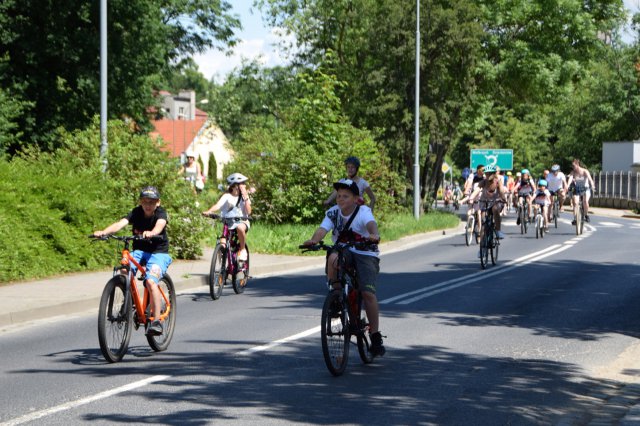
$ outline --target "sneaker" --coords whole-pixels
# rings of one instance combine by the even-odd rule
[[[574,220],[576,219],[572,220],[571,225],[574,225],[575,227],[576,223],[576,220]]]
[[[375,357],[382,356],[386,353],[386,349],[383,345],[382,336],[379,331],[370,335],[371,340],[370,353]]]
[[[153,336],[160,335],[163,333],[163,328],[162,323],[158,320],[154,320],[150,323],[148,323],[146,334],[147,335]]]
[[[479,250],[478,253],[478,258],[481,258],[482,256],[481,250]]]
[[[505,234],[500,230],[496,230],[496,235],[498,239],[503,239],[505,238]]]
[[[520,225],[521,222],[520,217],[519,215],[516,220],[516,225]]]
[[[237,257],[238,261],[243,262],[247,260],[248,255],[246,249],[242,249],[244,250],[239,251]]]
[[[588,215],[584,215],[586,216],[584,218],[586,222],[590,222],[590,219]]]

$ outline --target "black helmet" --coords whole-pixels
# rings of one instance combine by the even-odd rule
[[[349,156],[351,157],[346,158],[344,162],[345,166],[347,164],[353,164],[358,170],[360,167],[360,162],[359,158],[354,156]]]

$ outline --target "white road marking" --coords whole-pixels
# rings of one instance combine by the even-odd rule
[[[84,405],[125,392],[156,382],[165,380],[171,377],[166,375],[157,375],[107,391],[73,401],[43,410],[31,413],[24,416],[13,419],[6,422],[0,423],[0,426],[18,425],[29,422],[57,413],[75,408]]]
[[[618,223],[610,222],[599,222],[598,225],[601,226],[618,228],[623,227],[623,225]]]
[[[313,334],[320,332],[320,326],[318,326],[285,338],[269,343],[269,344],[253,347],[243,351],[239,352],[238,355],[249,355],[258,352],[265,351],[277,346],[306,337]]]

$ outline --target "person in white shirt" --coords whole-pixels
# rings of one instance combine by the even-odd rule
[[[366,204],[362,195],[367,194],[369,201],[369,208],[373,211],[375,206],[376,198],[369,184],[365,179],[358,175],[359,169],[361,164],[359,158],[351,155],[350,157],[346,158],[344,163],[345,165],[347,177],[346,179],[341,179],[341,181],[348,179],[356,183],[359,189],[358,204],[361,205]],[[332,205],[336,199],[337,192],[334,188],[334,190],[327,199],[322,203],[326,206]]]
[[[380,240],[377,224],[370,208],[364,205],[358,205],[357,201],[360,194],[357,184],[353,180],[345,179],[333,184],[337,194],[336,200],[337,205],[330,208],[326,213],[324,219],[311,238],[303,243],[304,247],[318,244],[328,232],[332,231],[332,242],[355,242],[367,240],[377,244]],[[376,295],[376,284],[379,271],[379,260],[377,246],[373,246],[372,250],[359,250],[353,247],[349,248],[349,257],[345,260],[355,267],[369,323],[369,329],[372,344],[370,350],[374,356],[382,356],[386,351],[383,345],[382,336],[379,331],[379,308]],[[337,281],[338,254],[334,252],[329,254],[327,261],[327,276],[334,289],[338,289],[341,282]]]
[[[245,219],[252,213],[251,203],[246,186],[247,177],[239,173],[233,173],[226,179],[229,185],[227,193],[223,194],[219,200],[211,207],[202,214],[207,215],[216,211],[220,211],[221,216],[228,218],[235,217],[241,217],[246,218],[235,222],[229,229],[236,229],[238,240],[239,249],[238,254],[238,260],[243,262],[247,260],[247,252],[245,247],[246,239],[246,235],[250,227],[249,219]],[[221,240],[222,244],[227,243]]]
[[[547,175],[546,179],[548,183],[547,188],[551,195],[551,204],[555,203],[554,202],[554,197],[557,196],[558,198],[560,208],[559,211],[562,211],[562,207],[564,203],[566,197],[568,186],[567,180],[565,174],[560,170],[560,166],[558,164],[554,164],[551,168],[551,172]],[[548,219],[551,219],[550,215]]]
[[[544,230],[548,232],[548,214],[549,206],[551,202],[551,196],[550,192],[547,188],[548,184],[547,180],[541,178],[538,182],[538,187],[533,197],[533,205],[537,206],[537,208],[541,208],[543,217],[544,225]]]

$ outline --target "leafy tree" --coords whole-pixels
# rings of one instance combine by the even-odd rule
[[[56,148],[55,128],[78,129],[87,126],[99,109],[99,36],[99,2],[35,0],[13,1],[2,2],[0,12],[0,52],[6,52],[8,59],[0,68],[0,87],[19,90],[15,95],[29,103],[18,123],[20,131],[25,135],[21,138],[22,144],[36,144],[45,149]],[[230,4],[224,0],[164,0],[159,3],[151,0],[110,0],[108,4],[108,63],[109,111],[110,117],[129,117],[145,128],[148,122],[146,114],[147,107],[153,104],[152,89],[160,86],[164,78],[189,55],[219,44],[226,45],[234,42],[233,31],[239,27],[239,21],[229,14]],[[22,148],[18,141],[12,141],[7,150],[12,153]]]

